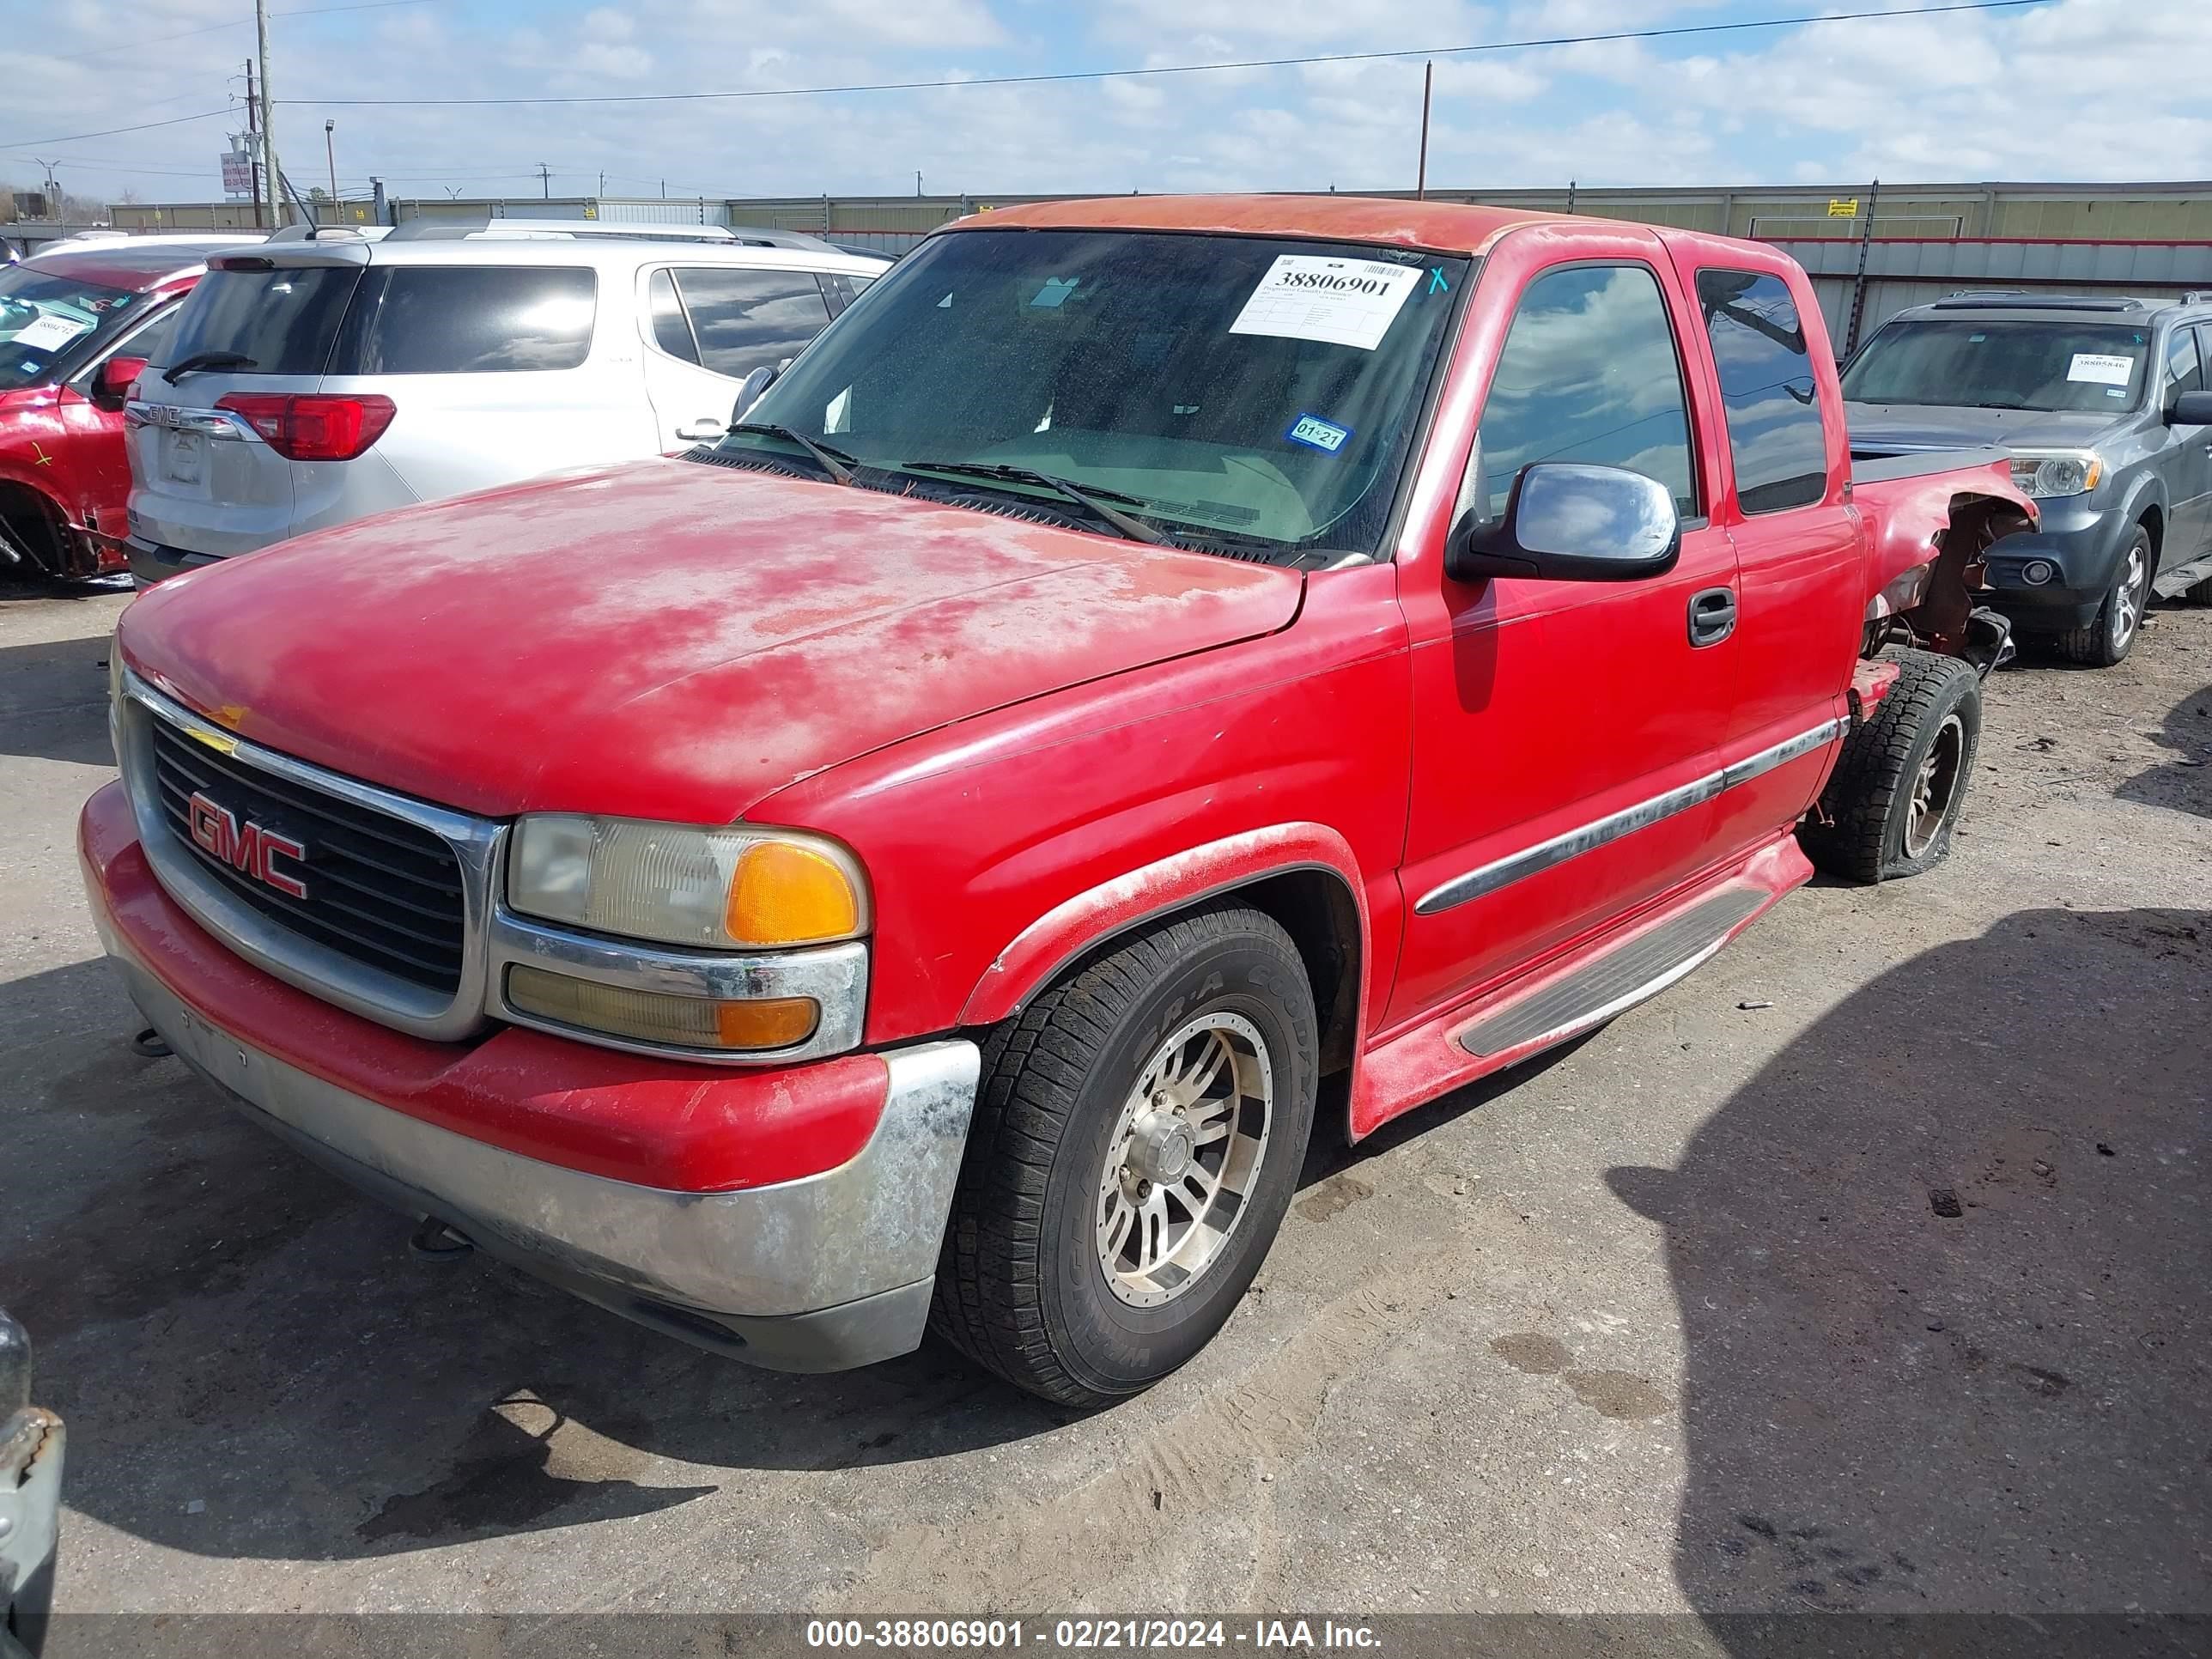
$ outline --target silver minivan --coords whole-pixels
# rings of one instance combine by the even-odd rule
[[[128,512],[130,567],[143,586],[185,568],[370,514],[568,468],[666,453],[722,436],[746,375],[793,358],[886,264],[790,233],[719,233],[716,240],[659,240],[642,227],[544,228],[520,220],[505,233],[394,234],[374,242],[340,232],[218,256],[186,303],[162,362],[149,364],[125,410],[132,480]]]

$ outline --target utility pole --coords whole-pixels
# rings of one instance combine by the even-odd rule
[[[1431,60],[1425,63],[1424,88],[1417,179],[1416,199],[1425,199],[1425,172],[1430,125],[1433,64]]]
[[[923,195],[923,176],[921,171],[917,169],[915,173],[915,194],[918,199]]]
[[[537,167],[541,178],[542,194],[544,199],[550,199],[550,170],[549,166],[541,162]]]
[[[245,65],[246,85],[246,108],[249,127],[249,150],[256,228],[266,228],[264,219],[264,202],[262,186],[263,157],[259,139],[259,125],[253,60],[248,59]]]
[[[334,119],[325,119],[326,161],[328,165],[331,199],[334,210],[339,198],[334,158]]]
[[[59,198],[59,189],[54,169],[58,162],[33,157],[46,171],[41,190],[46,199],[48,216],[58,222],[64,217]]]
[[[267,0],[256,0],[256,24],[261,100],[260,131],[270,227],[281,229],[283,222],[278,155],[273,135],[273,83],[270,78]]]
[[[603,168],[599,174],[599,185],[598,193],[600,198],[604,198],[605,191],[606,173]]]

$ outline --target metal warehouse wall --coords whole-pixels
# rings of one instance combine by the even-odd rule
[[[1430,198],[1618,217],[1764,240],[1857,237],[1865,228],[1864,213],[1871,207],[1876,237],[2020,238],[2090,240],[2212,240],[2212,182],[2084,185],[2019,183],[1935,184],[1881,186],[1861,181],[1834,185],[1778,187],[1566,188],[1492,191],[1444,185],[1428,191]],[[994,193],[986,191],[952,196],[794,197],[733,199],[728,205],[738,221],[833,234],[921,233],[946,220],[986,207],[1066,199],[1103,192]],[[1382,190],[1361,193],[1403,199],[1413,191]]]
[[[1444,187],[1427,192],[1431,198],[1628,219],[1767,240],[1784,248],[1813,274],[1836,344],[1846,347],[1863,254],[1865,276],[1856,337],[1860,341],[1897,310],[1967,287],[2089,288],[2158,297],[2212,286],[2212,182],[2089,185],[1990,183],[1876,186],[1872,182],[1828,186],[1481,190]],[[1003,205],[1073,198],[1073,195],[969,193],[955,196],[829,196],[742,198],[487,198],[393,201],[393,222],[416,216],[596,218],[626,224],[669,222],[746,225],[799,231],[898,255],[945,222]],[[250,203],[118,206],[112,222],[123,228],[251,228]],[[374,215],[368,204],[340,204],[341,222],[362,222]],[[1367,192],[1407,198],[1410,191]]]

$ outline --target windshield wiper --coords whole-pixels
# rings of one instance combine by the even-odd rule
[[[203,369],[214,368],[256,368],[258,365],[252,359],[234,351],[212,350],[194,354],[162,372],[162,379],[173,386],[185,374]]]
[[[775,423],[756,422],[738,422],[726,429],[730,433],[749,432],[782,439],[804,449],[838,484],[851,485],[855,482],[850,467],[858,462],[857,457],[816,441],[786,426]]]
[[[1109,499],[1135,506],[1146,505],[1142,498],[1106,488],[1079,485],[1054,475],[1017,465],[917,459],[901,463],[901,470],[937,471],[953,475],[1028,483],[1050,490],[1088,510],[1127,538],[1151,544],[1168,544],[1168,535],[1109,505]]]

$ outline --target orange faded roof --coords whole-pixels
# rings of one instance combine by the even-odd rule
[[[1485,253],[1503,233],[1520,224],[1560,220],[1565,216],[1462,204],[1334,195],[1223,195],[1127,196],[1028,204],[978,212],[946,229],[1069,228],[1169,230],[1364,241],[1476,254]]]

